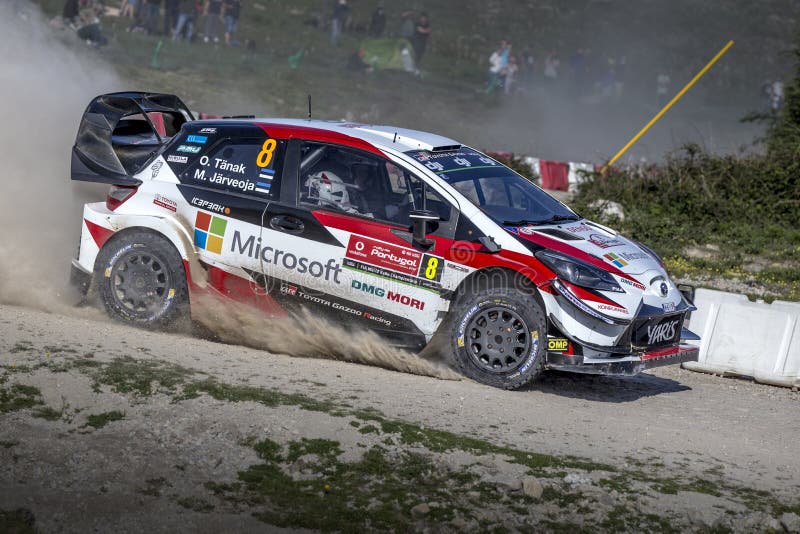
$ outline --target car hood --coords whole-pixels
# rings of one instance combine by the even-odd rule
[[[506,230],[524,240],[570,255],[581,257],[581,252],[591,256],[602,262],[612,270],[616,269],[626,274],[634,276],[654,271],[664,272],[664,267],[654,256],[644,250],[633,241],[602,225],[584,219],[561,224],[511,227],[506,227]]]

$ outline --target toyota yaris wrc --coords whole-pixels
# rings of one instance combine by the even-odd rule
[[[91,102],[82,119],[72,155],[72,179],[111,184],[106,202],[84,205],[79,255],[72,263],[73,282],[96,292],[111,317],[144,326],[164,327],[186,317],[203,293],[252,305],[269,317],[292,315],[302,307],[347,327],[373,330],[398,345],[419,349],[429,344],[447,355],[466,376],[495,387],[518,388],[549,368],[597,374],[634,374],[647,368],[697,359],[698,350],[683,341],[698,338],[683,327],[685,316],[694,308],[669,278],[659,258],[649,248],[583,218],[530,182],[495,160],[452,139],[412,130],[342,122],[240,118],[197,121],[177,96],[132,92],[101,95]]]

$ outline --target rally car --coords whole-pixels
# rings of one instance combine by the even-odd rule
[[[166,327],[191,313],[191,304],[202,292],[252,305],[269,317],[292,315],[302,307],[351,328],[371,329],[397,345],[419,349],[433,343],[469,378],[497,387],[516,389],[549,369],[602,374],[634,374],[648,368],[697,359],[696,336],[683,327],[685,317],[694,307],[670,279],[659,257],[648,248],[578,214],[496,160],[457,141],[434,134],[392,127],[314,120],[231,118],[197,121],[177,96],[129,91],[95,97],[82,118],[72,156],[72,179],[111,184],[106,201],[84,205],[79,253],[72,263],[73,280],[84,290],[94,290],[112,317],[143,326]]]

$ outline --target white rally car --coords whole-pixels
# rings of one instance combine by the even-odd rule
[[[93,288],[112,317],[140,325],[164,327],[189,314],[194,297],[204,292],[252,305],[268,316],[290,315],[302,307],[352,328],[370,329],[398,344],[419,349],[434,341],[468,377],[493,386],[516,389],[549,368],[597,374],[634,374],[646,368],[698,359],[698,350],[682,341],[698,338],[682,326],[693,306],[671,280],[659,258],[646,247],[582,217],[494,159],[453,140],[432,134],[390,127],[328,121],[238,118],[197,121],[176,96],[132,92],[101,95],[91,102],[82,119],[72,157],[72,179],[111,184],[106,202],[85,204],[79,255],[72,263],[73,279],[83,290]]]

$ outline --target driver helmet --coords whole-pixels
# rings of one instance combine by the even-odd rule
[[[313,173],[308,178],[305,185],[309,190],[309,196],[312,198],[318,198],[321,204],[326,203],[339,207],[345,211],[351,207],[349,195],[344,181],[336,174],[331,171],[326,170]]]

